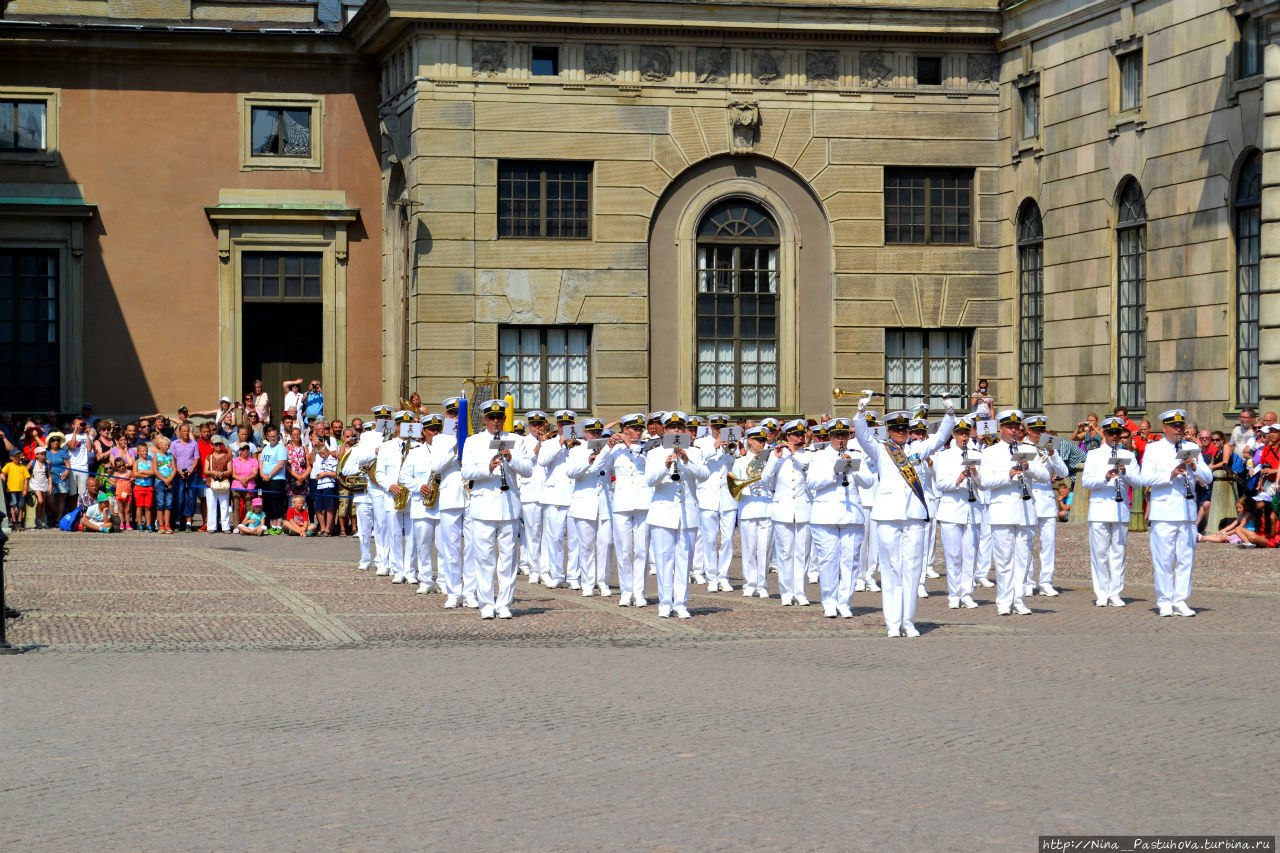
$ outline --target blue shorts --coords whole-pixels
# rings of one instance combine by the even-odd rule
[[[8,498],[8,506],[11,508],[20,508],[24,506],[24,495],[19,492],[7,492]]]
[[[157,477],[154,481],[154,487],[153,506],[156,511],[163,511],[172,509],[174,501],[174,489],[172,485],[166,485],[163,479]]]
[[[333,490],[320,490],[314,493],[313,502],[314,508],[316,512],[333,511],[336,507],[336,496]]]

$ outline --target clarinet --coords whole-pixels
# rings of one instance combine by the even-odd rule
[[[669,476],[672,481],[677,482],[681,479],[678,467],[678,460],[671,464],[669,471]]]
[[[1118,471],[1118,466],[1114,469],[1117,475],[1114,479],[1114,486],[1115,490],[1114,497],[1114,501],[1121,504],[1124,500],[1122,489],[1123,474]]]
[[[973,481],[974,469],[974,465],[965,465],[967,474],[966,482],[968,493],[968,502],[973,503],[977,501],[977,492]]]
[[[849,481],[847,475],[848,471],[846,467],[842,472],[842,479],[841,486],[845,488],[849,487]],[[845,453],[838,458],[844,459],[848,459],[850,458],[849,454]]]
[[[1192,485],[1192,475],[1189,467],[1183,475],[1184,485],[1184,495],[1187,500],[1195,500],[1195,494]],[[1178,446],[1180,449],[1183,443],[1179,442]],[[1184,465],[1189,460],[1182,460]]]

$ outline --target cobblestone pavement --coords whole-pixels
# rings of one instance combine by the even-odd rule
[[[1153,616],[1145,535],[1132,535],[1127,609],[1091,607],[1082,526],[1065,526],[1059,544],[1062,597],[1032,600],[1033,617],[995,617],[990,589],[980,591],[978,610],[947,611],[939,580],[920,607],[920,640],[885,640],[875,595],[857,595],[853,620],[824,620],[818,609],[695,591],[692,621],[658,620],[655,612],[519,583],[514,620],[488,622],[352,568],[350,541],[208,536],[19,534],[12,539],[6,570],[10,603],[24,612],[9,624],[9,640],[34,652],[0,659],[0,813],[7,850],[666,850],[1033,849],[1039,833],[1275,833],[1280,734],[1276,710],[1277,560],[1269,553],[1206,545],[1198,556],[1195,620]]]

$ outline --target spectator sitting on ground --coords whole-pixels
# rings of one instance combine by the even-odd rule
[[[100,493],[95,502],[86,508],[80,520],[80,530],[87,532],[93,532],[112,533],[112,528],[110,509],[111,497],[105,493]]]
[[[1237,518],[1223,526],[1217,533],[1203,535],[1197,537],[1197,542],[1237,544],[1245,541],[1241,534],[1244,530],[1257,530],[1257,517],[1249,508],[1250,502],[1248,498],[1242,497],[1236,501]]]
[[[292,499],[292,506],[287,512],[283,527],[287,534],[302,537],[313,535],[315,527],[311,522],[306,507],[305,496],[301,494],[295,494]]]
[[[100,494],[106,494],[101,489],[98,479],[95,477],[87,481],[85,491],[79,495],[76,506],[82,510],[86,510],[97,503]]]
[[[233,532],[237,534],[260,536],[265,535],[268,529],[266,525],[262,498],[253,498],[250,508],[241,521],[235,528]]]
[[[31,475],[24,455],[21,450],[15,449],[10,453],[10,460],[0,471],[5,483],[11,532],[22,528],[25,518],[25,505],[29,479]]]

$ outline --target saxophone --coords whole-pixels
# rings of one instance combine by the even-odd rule
[[[410,493],[398,477],[396,485],[400,485],[401,489],[398,495],[393,498],[395,512],[401,512],[407,508],[410,498]],[[401,466],[401,470],[413,443],[407,437],[404,441],[404,447],[402,451]]]
[[[426,492],[422,499],[424,506],[430,509],[436,506],[439,496],[439,489],[441,482],[441,475],[437,473],[432,475],[426,487]]]
[[[731,472],[727,475],[728,488],[733,499],[738,500],[741,493],[749,486],[761,480],[763,471],[771,448],[766,447],[754,457],[747,467],[747,477],[738,480]]]

